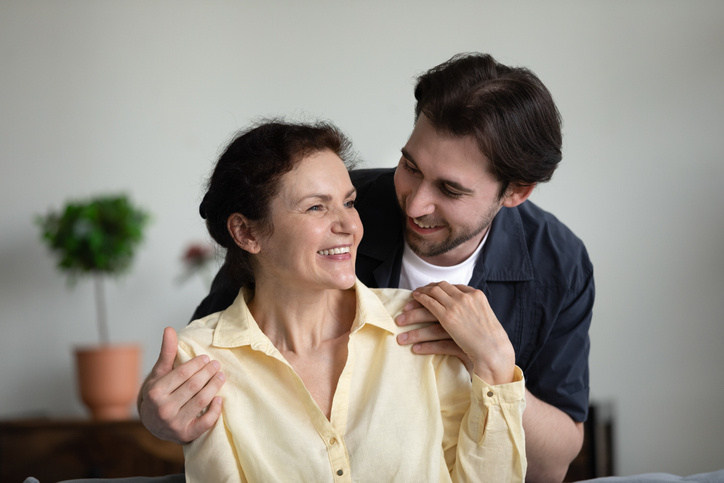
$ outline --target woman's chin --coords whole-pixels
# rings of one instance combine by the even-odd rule
[[[331,285],[336,289],[347,290],[353,287],[356,281],[356,276],[353,274],[346,274],[342,275],[335,276]]]

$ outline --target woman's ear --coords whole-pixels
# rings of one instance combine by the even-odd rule
[[[526,201],[533,191],[536,186],[536,183],[528,185],[520,185],[510,186],[506,191],[503,202],[503,206],[510,208],[515,207]]]
[[[254,254],[258,253],[260,251],[260,247],[258,241],[254,235],[249,220],[239,213],[232,213],[227,220],[227,228],[231,236],[239,247],[248,252]]]

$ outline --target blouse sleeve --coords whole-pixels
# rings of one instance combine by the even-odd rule
[[[525,384],[521,369],[516,366],[514,382],[494,386],[490,386],[476,375],[472,374],[472,389],[468,373],[460,370],[459,360],[449,357],[437,369],[441,408],[444,428],[443,451],[448,470],[454,482],[477,482],[484,481],[507,482],[524,482],[527,465],[522,417],[525,406]]]
[[[185,469],[186,483],[208,482],[233,483],[246,483],[246,479],[239,464],[231,434],[226,425],[223,411],[212,428],[184,447]],[[190,360],[196,355],[191,347],[180,341],[175,366]]]

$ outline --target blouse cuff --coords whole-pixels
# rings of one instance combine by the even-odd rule
[[[502,403],[512,403],[525,399],[525,382],[522,370],[515,365],[514,382],[492,386],[486,383],[474,373],[472,375],[472,393],[486,405]]]

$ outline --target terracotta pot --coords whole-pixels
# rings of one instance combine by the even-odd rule
[[[81,398],[91,411],[93,419],[100,420],[109,420],[130,419],[131,404],[135,401],[139,390],[140,354],[140,347],[136,345],[111,345],[76,349],[76,359],[78,374],[78,381]]]

